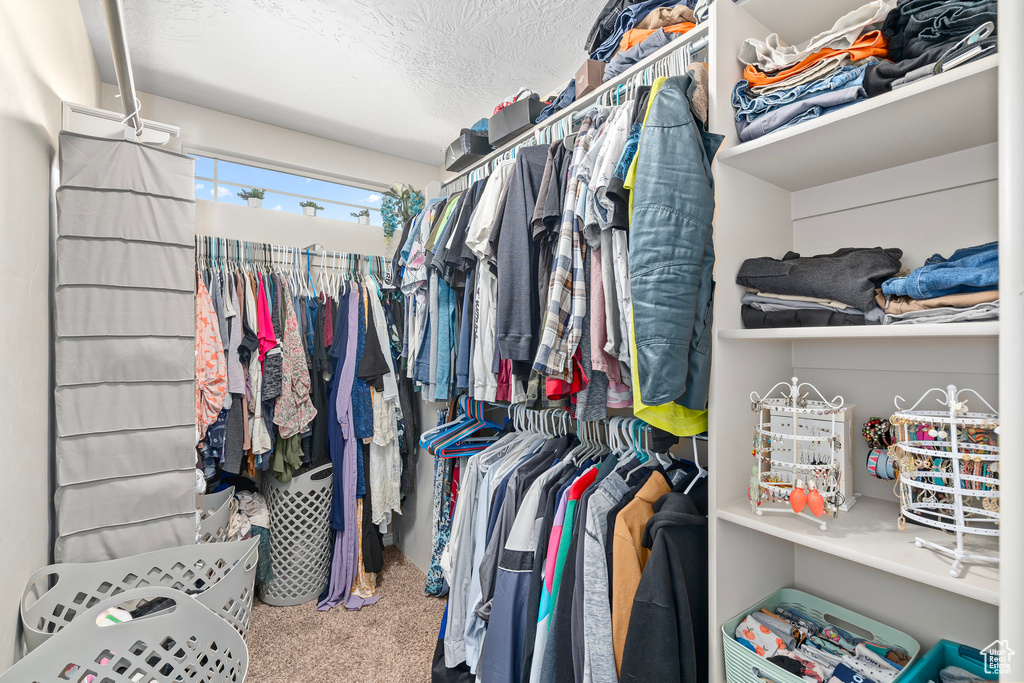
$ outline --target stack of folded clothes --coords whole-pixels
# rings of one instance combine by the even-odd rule
[[[832,28],[812,38],[801,47],[786,46],[777,34],[771,34],[763,41],[749,38],[741,47],[739,58],[746,66],[743,80],[738,82],[733,93],[733,104],[736,109],[737,131],[742,141],[753,140],[770,132],[798,124],[868,97],[863,85],[864,73],[868,64],[888,56],[887,41],[878,28],[896,4],[895,0],[875,0],[840,18]]]
[[[745,328],[809,327],[881,324],[886,316],[874,298],[876,290],[900,272],[902,250],[876,248],[843,248],[831,254],[803,257],[793,252],[787,253],[781,260],[768,257],[747,259],[741,265],[736,282],[747,289],[740,314]]]
[[[623,50],[638,44],[644,39],[636,36],[628,40],[628,34],[634,29],[648,30],[648,34],[661,27],[665,27],[682,22],[684,18],[678,18],[679,5],[689,8],[696,6],[697,0],[643,0],[639,2],[631,2],[627,0],[609,0],[591,30],[587,43],[587,50],[591,52],[591,59],[608,62],[618,50]],[[671,24],[655,22],[657,18],[665,19],[665,14],[676,15],[676,20]],[[653,16],[649,24],[643,24],[653,12]],[[688,21],[695,24],[692,13]]]
[[[898,0],[874,0],[838,19],[833,27],[799,46],[788,46],[774,33],[763,40],[749,39],[742,44],[738,60],[745,64],[744,78],[735,85],[732,98],[740,140],[745,142],[798,124],[987,55],[995,51],[995,38],[986,36],[995,29],[996,0]]]
[[[957,322],[999,319],[999,281],[998,242],[976,246],[957,250],[947,259],[937,254],[928,259],[924,266],[912,271],[908,275],[887,280],[876,294],[876,301],[885,311],[885,324],[911,324]]]
[[[652,10],[633,28],[624,33],[619,44],[619,51],[614,54],[605,69],[603,80],[607,81],[619,75],[630,67],[666,45],[675,38],[687,32],[696,26],[696,19],[692,10],[687,5],[682,4],[672,7],[662,7]]]
[[[889,42],[890,59],[869,67],[865,75],[864,85],[869,97],[895,89],[925,77],[940,73],[954,65],[962,64],[992,53],[996,50],[997,0],[900,0],[897,7],[888,15],[882,28],[882,34]],[[989,29],[968,42],[967,37],[979,32],[983,27]]]

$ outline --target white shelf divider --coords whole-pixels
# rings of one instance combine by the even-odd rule
[[[905,325],[874,325],[831,327],[780,328],[758,329],[723,329],[717,331],[718,340],[851,340],[874,339],[881,340],[914,338],[912,339],[989,338],[997,337],[999,333],[999,321],[982,321],[958,323]]]
[[[997,567],[972,565],[965,568],[960,579],[949,576],[949,562],[946,556],[916,547],[914,540],[916,536],[935,541],[949,540],[942,532],[931,528],[908,525],[906,531],[899,531],[896,525],[899,509],[898,502],[865,497],[861,497],[852,511],[829,520],[828,531],[823,532],[794,515],[756,516],[751,510],[749,500],[743,499],[717,508],[717,518],[793,543],[993,605],[999,605],[999,573]],[[978,547],[990,550],[998,547],[998,542],[985,539],[977,541]]]

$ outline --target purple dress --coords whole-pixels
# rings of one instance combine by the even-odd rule
[[[338,419],[345,437],[342,456],[343,480],[344,531],[335,531],[335,544],[328,589],[326,598],[319,603],[318,609],[326,610],[342,603],[349,609],[357,609],[376,602],[379,597],[363,598],[350,592],[357,574],[359,525],[356,516],[357,455],[359,446],[354,430],[351,395],[356,369],[356,349],[358,337],[358,326],[349,324],[347,332],[347,346],[343,365],[337,370],[340,374],[337,399]],[[348,305],[348,321],[355,320],[358,313],[358,298],[350,292],[344,305]]]

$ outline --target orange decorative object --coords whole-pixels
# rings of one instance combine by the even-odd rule
[[[822,496],[813,483],[811,489],[807,496],[807,506],[815,517],[821,517],[824,513],[825,502]]]
[[[802,511],[807,501],[807,494],[803,486],[803,482],[799,480],[790,495],[790,503],[791,507],[796,514]]]

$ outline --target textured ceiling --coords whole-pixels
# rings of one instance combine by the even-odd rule
[[[444,148],[461,129],[490,114],[497,103],[523,86],[545,94],[560,86],[584,61],[584,38],[605,0],[456,0],[452,2],[403,0],[125,0],[125,13],[137,89],[146,92],[438,166]],[[116,83],[100,0],[78,0],[104,81]]]

